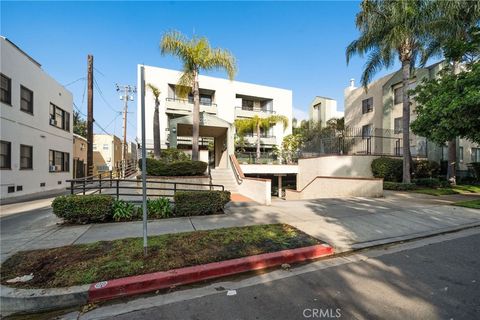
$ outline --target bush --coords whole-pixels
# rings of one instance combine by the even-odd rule
[[[382,178],[386,181],[395,182],[399,182],[402,180],[403,166],[403,160],[399,159],[384,157],[380,157],[372,161],[371,167],[374,177],[378,178]]]
[[[191,156],[182,151],[177,149],[172,148],[168,148],[168,149],[161,150],[161,154],[160,159],[161,160],[167,163],[175,162],[180,161],[187,161],[191,160]]]
[[[388,190],[405,191],[412,190],[416,189],[416,185],[412,183],[405,183],[393,182],[389,182],[385,181],[383,185],[384,190]]]
[[[222,211],[224,207],[230,200],[230,191],[179,191],[174,195],[176,216],[189,216],[213,214]]]
[[[413,161],[412,170],[412,177],[416,179],[431,178],[437,178],[440,173],[440,164],[434,161],[426,160],[415,160],[417,161]]]
[[[132,203],[124,201],[125,200],[114,200],[113,205],[113,219],[116,221],[128,221],[132,220],[134,216],[136,216],[137,212],[136,208]]]
[[[62,218],[67,221],[73,223],[103,222],[111,219],[112,215],[113,198],[108,195],[68,195],[56,197],[52,203],[53,213],[58,217]]]
[[[473,170],[477,181],[480,181],[480,162],[473,162],[470,164]]]
[[[190,160],[186,161],[180,161],[169,163],[159,160],[147,158],[146,161],[147,165],[146,170],[147,175],[154,176],[194,176],[203,175],[207,168],[207,163],[200,161],[194,161]],[[140,158],[139,163],[140,170],[142,168],[142,162]]]
[[[172,216],[172,208],[170,202],[167,198],[159,198],[154,200],[148,199],[147,202],[147,208],[148,216],[154,218],[167,218]]]
[[[418,186],[426,187],[431,188],[438,188],[441,184],[440,180],[439,179],[427,178],[423,178],[419,179],[413,179],[412,182],[413,183]]]

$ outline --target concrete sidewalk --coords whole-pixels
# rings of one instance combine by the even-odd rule
[[[148,223],[148,234],[152,235],[258,224],[285,223],[292,225],[311,235],[327,242],[336,248],[337,252],[377,244],[385,243],[445,232],[451,230],[480,225],[480,210],[451,206],[451,202],[479,198],[480,195],[461,195],[437,197],[411,193],[396,193],[386,192],[385,197],[374,199],[361,198],[304,200],[296,201],[274,200],[271,206],[263,206],[252,203],[235,203],[229,204],[224,215],[176,218],[152,221]],[[1,261],[18,251],[54,247],[73,244],[142,236],[142,221],[71,226],[58,225],[61,221],[52,214],[49,207],[8,216],[1,219]]]

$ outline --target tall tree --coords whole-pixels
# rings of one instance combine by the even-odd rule
[[[147,86],[151,91],[154,97],[155,101],[154,117],[153,125],[153,129],[154,151],[154,158],[158,160],[159,159],[161,158],[161,152],[160,131],[159,114],[159,110],[160,100],[159,102],[160,91],[156,86],[148,82]]]
[[[255,132],[257,137],[256,146],[256,156],[257,162],[260,160],[261,154],[260,148],[261,144],[261,130],[267,131],[272,127],[279,123],[282,123],[284,130],[288,125],[288,118],[282,115],[273,115],[266,117],[260,117],[256,115],[251,118],[245,119],[239,119],[235,120],[235,125],[238,135],[241,136],[248,132]]]
[[[351,42],[346,49],[347,65],[353,55],[357,54],[361,56],[368,55],[361,79],[365,91],[374,74],[380,69],[392,67],[397,56],[401,63],[403,90],[403,105],[402,109],[403,123],[403,182],[408,184],[411,180],[410,169],[411,158],[410,147],[410,102],[408,88],[412,69],[416,63],[418,55],[424,46],[428,21],[433,17],[427,9],[427,1],[419,0],[385,1],[379,0],[363,0],[361,4],[361,10],[356,17],[356,25],[360,32],[358,39]]]
[[[229,51],[219,48],[212,48],[205,37],[194,37],[189,39],[178,31],[171,31],[164,34],[160,43],[160,47],[162,55],[169,54],[176,56],[183,62],[183,72],[176,86],[176,93],[181,97],[186,97],[189,93],[193,93],[194,106],[193,104],[192,143],[192,160],[199,160],[199,114],[200,104],[199,81],[199,74],[201,70],[206,71],[218,69],[225,70],[230,80],[233,80],[237,70],[235,58]]]
[[[480,49],[478,44],[471,40],[476,36],[472,33],[479,32],[477,27],[480,17],[480,2],[476,1],[437,1],[430,2],[429,5],[437,18],[433,20],[430,26],[430,33],[428,45],[422,55],[421,65],[425,65],[430,57],[437,56],[443,56],[449,64],[452,74],[458,74],[460,71],[460,64],[464,62],[469,62],[471,58],[480,53]],[[457,147],[456,142],[457,136],[448,141],[448,167],[447,178],[452,184],[456,184],[456,165]]]
[[[86,138],[87,131],[87,127],[86,120],[82,118],[79,112],[75,110],[73,112],[73,132],[85,138]]]

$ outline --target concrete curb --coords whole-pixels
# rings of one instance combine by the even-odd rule
[[[1,285],[0,290],[1,317],[14,314],[39,312],[84,305],[90,302],[103,301],[177,286],[255,270],[265,269],[287,263],[292,263],[315,259],[334,254],[334,249],[326,244],[269,253],[201,265],[142,275],[123,278],[86,285],[63,288],[37,289],[23,289],[13,288]]]
[[[287,263],[292,263],[315,259],[333,254],[334,250],[330,245],[323,244],[318,245],[251,256],[196,266],[181,268],[168,271],[129,277],[96,283],[90,286],[88,298],[88,302],[95,302],[113,299],[157,290],[164,289],[197,282],[255,270],[265,269]]]
[[[62,288],[36,289],[18,289],[0,285],[0,299],[1,311],[0,318],[9,315],[19,313],[28,313],[59,309],[86,304],[88,301],[88,293],[89,285],[85,285]]]

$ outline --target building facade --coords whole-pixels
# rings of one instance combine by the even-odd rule
[[[0,36],[1,68],[1,90],[0,105],[1,142],[0,165],[1,195],[2,199],[26,195],[58,189],[64,189],[66,185],[65,180],[72,178],[72,114],[73,98],[71,93],[42,70],[41,65],[6,38]]]
[[[118,166],[118,164],[122,159],[122,142],[120,138],[114,135],[102,134],[94,134],[93,143],[93,175],[100,173],[112,170]]]
[[[200,91],[200,112],[211,118],[218,118],[233,125],[235,119],[250,118],[256,115],[263,117],[275,114],[286,116],[289,120],[288,126],[284,129],[282,125],[277,125],[266,132],[261,133],[260,140],[263,149],[270,149],[275,146],[280,146],[284,136],[290,134],[292,130],[292,91],[288,90],[219,78],[200,75],[199,79]],[[181,74],[179,71],[172,70],[150,66],[144,66],[145,83],[154,85],[160,90],[159,105],[160,119],[160,133],[161,147],[166,148],[170,146],[170,125],[175,119],[186,116],[191,115],[193,108],[193,97],[181,98],[176,95],[175,88]],[[146,146],[148,150],[153,149],[153,117],[155,105],[155,100],[150,90],[146,89],[145,105],[146,113]],[[178,136],[176,140],[176,145],[187,149],[191,148],[191,136]],[[248,143],[255,144],[258,138],[253,132],[245,137]],[[141,142],[141,117],[137,116],[137,138]],[[200,146],[206,149],[210,140],[201,138]],[[137,115],[141,115],[141,99],[138,99]],[[139,76],[139,88],[140,86],[140,74]]]
[[[367,90],[362,87],[357,88],[352,81],[344,91],[345,103],[345,126],[357,129],[361,138],[355,141],[356,145],[363,143],[372,154],[399,155],[403,154],[401,139],[402,139],[402,112],[403,94],[402,75],[400,71],[387,75],[369,84]],[[447,161],[447,146],[440,146],[424,138],[411,133],[410,146],[412,157],[427,158],[438,162]],[[470,162],[480,161],[480,151],[479,146],[463,139],[457,139],[457,168],[461,171],[466,171]],[[431,79],[437,76],[439,71],[446,65],[442,62],[423,68],[417,68],[408,88],[412,89],[424,79]],[[411,121],[415,120],[416,116],[415,110],[416,104],[414,98],[411,98]],[[368,145],[363,142],[370,141]]]
[[[87,139],[77,134],[73,134],[73,168],[72,172],[73,178],[80,178],[86,176],[87,172]]]
[[[320,123],[322,128],[326,127],[326,123],[331,119],[338,119],[344,117],[344,111],[337,111],[337,101],[333,99],[325,97],[320,96],[316,96],[313,100],[309,107],[309,120]]]

